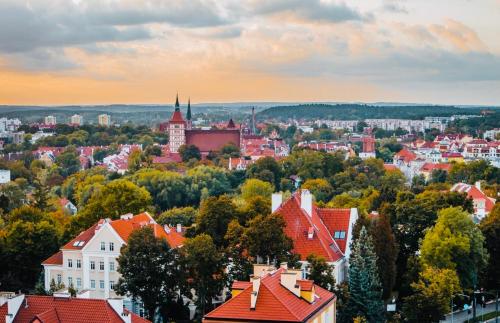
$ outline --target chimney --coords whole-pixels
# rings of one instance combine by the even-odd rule
[[[106,300],[111,307],[121,318],[124,323],[131,323],[132,319],[131,314],[125,311],[124,312],[124,308],[123,299],[119,298],[110,298]]]
[[[176,226],[176,229],[177,233],[181,233],[182,231],[182,227],[180,223],[179,222]]]
[[[258,295],[260,287],[260,283],[261,281],[260,277],[251,277],[252,287],[251,299],[251,303],[250,307],[251,309],[255,309]]]
[[[479,190],[481,190],[481,182],[480,181],[476,181],[475,183],[475,187]]]
[[[281,263],[280,264],[280,268],[282,268],[286,270],[288,269],[287,262],[283,262]]]
[[[132,218],[133,216],[133,214],[132,213],[128,213],[123,215],[122,216],[121,214],[120,219],[124,220],[128,220]]]
[[[308,239],[311,240],[313,239],[314,235],[314,227],[309,227],[308,234]]]
[[[282,193],[273,193],[272,196],[272,213],[273,213],[281,206],[282,202],[282,197],[283,199]]]
[[[165,226],[164,224],[164,229],[167,234],[171,233],[170,232],[170,228],[167,223]]]
[[[298,297],[300,297],[300,287],[297,283],[297,279],[299,278],[296,272],[287,270],[286,270],[281,273],[280,281],[282,286],[283,286]]]
[[[302,189],[301,192],[301,207],[311,218],[312,214],[312,195],[308,190]]]

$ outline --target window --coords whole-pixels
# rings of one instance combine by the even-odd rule
[[[73,281],[72,277],[68,277],[68,287],[73,285]]]
[[[114,290],[114,285],[115,285],[114,281],[109,281],[109,286],[110,290]]]
[[[81,261],[82,260],[78,259],[76,261],[76,268],[81,268]]]
[[[334,239],[345,239],[346,233],[345,231],[335,231],[334,235]]]
[[[114,271],[115,269],[115,265],[114,261],[110,261],[112,262],[109,262],[109,269],[110,271]]]
[[[62,283],[62,275],[61,274],[57,274],[57,283],[60,284]]]
[[[91,289],[95,289],[96,288],[96,284],[95,280],[91,280],[90,283],[90,287]]]
[[[79,290],[82,286],[81,282],[82,284],[81,279],[82,278],[77,278],[76,281],[76,286]]]
[[[114,251],[114,244],[115,243],[111,242],[109,244],[109,251]]]
[[[101,242],[100,245],[100,249],[101,251],[105,251],[106,250],[105,247],[105,242]]]
[[[68,260],[68,268],[72,268],[73,266],[72,259],[68,259],[67,262]]]
[[[101,261],[99,263],[99,270],[102,271],[104,270],[104,263],[105,262]]]
[[[104,281],[105,280],[101,280],[100,279],[99,284],[100,289],[104,289],[105,286]]]
[[[95,270],[95,261],[90,261],[90,270]]]

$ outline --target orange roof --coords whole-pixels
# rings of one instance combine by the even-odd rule
[[[386,171],[393,171],[399,169],[395,166],[397,165],[391,164],[384,164],[383,166]]]
[[[48,258],[44,261],[43,260],[42,265],[62,265],[63,263],[63,256],[62,251],[58,251],[58,252]]]
[[[95,234],[104,223],[108,222],[115,231],[122,239],[123,241],[127,242],[130,235],[135,229],[138,229],[144,226],[152,226],[156,238],[165,238],[170,247],[175,248],[182,246],[185,239],[182,234],[173,229],[166,231],[166,228],[156,223],[152,217],[147,213],[142,213],[127,219],[120,219],[112,221],[102,219],[88,229],[82,232],[76,237],[62,247],[61,250],[80,250],[92,239]],[[59,252],[53,255],[43,262],[42,264],[62,264],[62,253],[60,261],[58,257]]]
[[[332,301],[336,300],[334,294],[318,286],[314,285],[315,295],[315,301],[310,303],[302,298],[298,297],[281,284],[281,273],[285,271],[283,267],[276,271],[262,277],[256,303],[255,309],[250,309],[251,301],[252,287],[251,283],[243,292],[232,298],[205,316],[203,321],[222,320],[220,319],[233,320],[257,321],[276,322],[302,322],[317,313]],[[308,288],[310,284],[312,290],[312,283],[299,281],[300,285],[304,284]]]
[[[311,291],[313,288],[314,282],[311,280],[297,280],[297,282],[300,286],[301,290],[307,291]]]
[[[106,300],[96,299],[74,298],[62,298],[50,296],[45,296],[27,295],[17,314],[14,319],[13,323],[20,323],[31,322],[37,318],[39,322],[54,323],[78,323],[85,322],[122,323],[123,321],[118,313],[110,306]],[[135,314],[131,313],[132,323],[145,323],[149,321]],[[7,302],[0,307],[0,313],[6,312],[7,308]],[[0,323],[5,323],[5,315],[0,315]]]
[[[435,169],[440,169],[449,172],[452,166],[451,164],[441,163],[426,163],[421,167],[421,171],[430,172]]]
[[[245,289],[252,285],[252,283],[251,282],[243,281],[233,281],[232,288],[233,289],[240,290]]]
[[[294,252],[300,255],[302,260],[306,260],[307,256],[313,253],[317,255],[322,256],[329,262],[333,262],[343,257],[343,251],[345,251],[345,246],[349,228],[350,210],[346,209],[323,209],[313,206],[312,216],[310,216],[301,208],[300,197],[300,191],[296,191],[291,198],[283,203],[275,212],[282,215],[286,223],[284,231],[287,236],[292,239],[294,247]],[[335,231],[345,231],[346,235],[345,239],[339,240],[334,240],[333,235]],[[308,237],[309,229],[313,227],[314,233],[311,239]]]
[[[485,202],[485,210],[488,214],[494,208],[495,204],[495,199],[489,197],[483,192],[474,185],[471,185],[463,183],[457,183],[449,190],[452,191],[464,193],[467,193],[467,197],[473,200],[484,200]]]
[[[402,150],[395,154],[395,158],[402,160],[403,160],[407,163],[416,159],[416,154],[406,149],[402,149]]]

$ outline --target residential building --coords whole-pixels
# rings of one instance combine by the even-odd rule
[[[10,182],[11,180],[11,171],[9,170],[0,170],[0,184],[5,184]]]
[[[53,126],[56,125],[57,121],[56,122],[56,117],[51,115],[44,117],[44,124],[49,126]]]
[[[74,215],[76,214],[78,210],[76,206],[69,200],[66,198],[61,198],[60,200],[59,198],[59,203],[64,211],[69,213],[70,215]]]
[[[296,322],[327,323],[336,322],[336,295],[314,284],[314,281],[304,279],[302,270],[288,269],[285,262],[279,269],[265,265],[255,265],[253,275],[250,281],[234,281],[232,285],[232,298],[211,312],[205,315],[203,322]]]
[[[500,134],[500,128],[496,128],[494,129],[485,131],[483,135],[484,140],[485,139],[496,140],[498,135]]]
[[[123,307],[123,299],[118,299],[101,300],[99,299],[89,299],[87,294],[82,294],[75,297],[70,297],[69,294],[56,294],[52,296],[26,295],[20,294],[5,300],[4,304],[0,304],[0,323],[89,323],[93,322],[108,323],[146,323],[150,321],[132,313]]]
[[[76,114],[70,117],[70,124],[72,125],[81,126],[83,123],[83,117],[80,115]]]
[[[474,184],[476,185],[471,185],[463,183],[458,183],[453,186],[450,191],[457,192],[466,193],[468,198],[472,199],[474,208],[474,216],[476,221],[481,221],[484,217],[490,213],[494,206],[496,201],[495,199],[487,196],[481,189],[481,184],[479,181]]]
[[[108,127],[111,125],[111,116],[107,114],[102,114],[98,116],[98,125]]]
[[[21,122],[20,120],[16,118],[14,119],[10,119],[3,117],[4,118],[0,118],[0,133],[6,132],[10,132],[17,131],[20,126],[21,126]]]
[[[298,190],[287,200],[283,202],[281,193],[272,194],[272,212],[282,215],[287,225],[284,230],[285,234],[293,241],[293,252],[299,255],[304,269],[307,265],[306,258],[313,253],[317,255],[322,256],[334,267],[334,275],[337,282],[340,283],[346,279],[347,265],[350,254],[350,247],[352,240],[352,233],[353,227],[358,218],[358,212],[357,208],[335,209],[337,208],[318,208],[314,202],[312,194],[307,190]]]
[[[425,163],[421,168],[419,174],[424,176],[425,180],[428,181],[431,179],[432,172],[435,170],[442,170],[448,173],[451,169],[452,165],[451,164],[443,163]]]
[[[374,158],[376,157],[375,146],[375,138],[372,136],[364,136],[363,139],[362,152],[359,153],[359,157],[363,159]]]
[[[122,215],[119,220],[102,219],[60,248],[60,250],[42,263],[44,270],[44,288],[49,291],[51,282],[64,283],[67,287],[71,285],[79,291],[88,289],[90,298],[106,299],[116,297],[114,286],[120,277],[117,271],[117,259],[120,254],[121,247],[126,244],[130,235],[134,230],[146,226],[151,227],[157,237],[165,239],[172,248],[180,247],[183,243],[182,229],[179,225],[175,229],[157,224],[148,213],[142,213],[135,216],[131,214]]]

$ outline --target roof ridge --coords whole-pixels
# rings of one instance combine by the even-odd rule
[[[268,290],[279,303],[294,317],[298,320],[301,321],[301,318],[300,318],[292,311],[290,309],[287,305],[287,304],[282,301],[266,284],[265,283],[263,279],[261,282],[261,288],[264,287]],[[285,287],[281,285],[281,282],[278,282],[279,286],[286,289],[287,291],[291,293],[296,297],[298,297],[290,291]],[[281,273],[278,269],[278,271],[273,274],[275,274],[280,273],[281,275]],[[267,277],[271,277],[273,276],[269,276]]]

